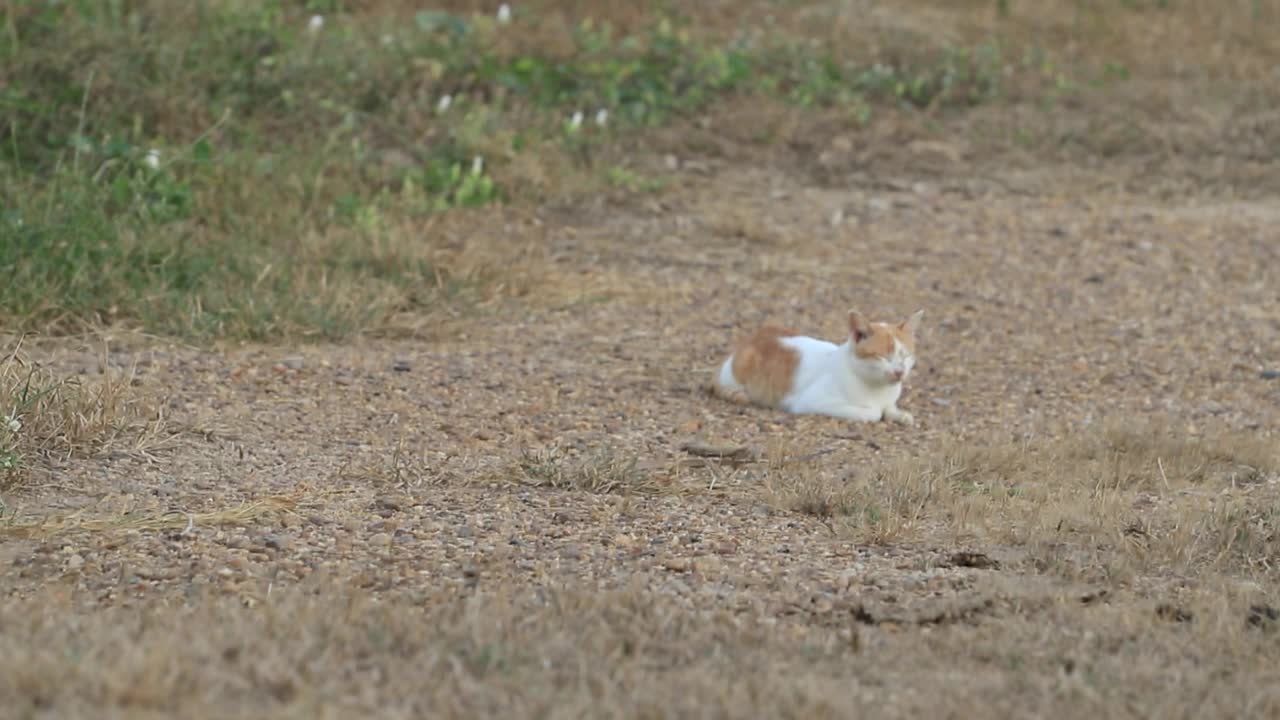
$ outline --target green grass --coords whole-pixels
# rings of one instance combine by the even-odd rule
[[[454,208],[541,201],[578,181],[647,193],[663,182],[620,171],[617,139],[699,112],[726,94],[757,94],[806,107],[854,106],[865,116],[875,101],[920,108],[978,103],[998,92],[999,50],[950,50],[920,66],[857,65],[824,45],[745,32],[727,40],[701,37],[660,14],[643,29],[619,36],[609,23],[586,18],[569,28],[543,21],[532,7],[510,22],[424,10],[410,17],[336,12],[343,4],[205,2],[179,6],[157,0],[131,2],[12,2],[0,17],[0,132],[0,277],[0,322],[21,331],[56,332],[115,322],[194,339],[318,336],[332,339],[386,327],[390,319],[456,301],[474,282],[438,252],[444,240],[421,228],[423,219]],[[532,181],[520,167],[551,166],[551,180]],[[310,12],[329,12],[320,28],[311,26]]]

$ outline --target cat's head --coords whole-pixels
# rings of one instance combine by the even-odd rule
[[[902,382],[909,376],[915,362],[915,338],[924,310],[919,310],[900,323],[871,322],[863,315],[855,311],[849,311],[849,329],[852,348],[852,364],[857,374],[870,384],[893,384]]]

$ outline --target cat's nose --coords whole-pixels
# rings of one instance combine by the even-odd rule
[[[890,376],[896,381],[901,381],[905,375],[904,370],[899,369],[895,369],[890,372]]]

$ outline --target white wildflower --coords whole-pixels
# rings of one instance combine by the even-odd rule
[[[449,109],[453,100],[451,95],[447,94],[440,98],[437,104],[437,112],[443,113]]]
[[[595,115],[595,122],[597,126],[604,127],[607,123],[609,114],[607,109],[601,107]]]
[[[16,434],[22,429],[22,422],[16,417],[6,415],[3,419],[5,427],[8,429],[11,434]]]
[[[310,32],[319,32],[323,27],[325,22],[324,15],[312,15],[309,21],[307,27]]]
[[[497,20],[499,24],[510,24],[512,17],[512,11],[510,5],[506,3],[500,5],[497,14]]]
[[[147,166],[153,169],[157,169],[160,164],[160,151],[157,149],[150,149],[146,155],[144,161]]]
[[[484,164],[483,157],[478,155],[473,158],[471,169],[471,173],[474,175],[479,175],[483,172]]]
[[[581,111],[577,111],[570,119],[569,126],[571,130],[576,130],[580,128],[584,119],[584,113]]]

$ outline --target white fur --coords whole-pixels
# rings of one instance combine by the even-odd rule
[[[780,402],[782,409],[795,414],[819,414],[859,421],[873,422],[886,419],[906,424],[914,423],[911,414],[898,408],[897,403],[902,391],[901,380],[906,379],[915,363],[912,355],[896,340],[893,354],[887,358],[863,359],[855,354],[852,339],[839,345],[810,337],[799,336],[781,339],[782,344],[798,352],[800,359],[791,389]],[[726,374],[732,382],[732,374],[727,363],[721,374],[722,385]],[[893,377],[894,371],[902,373],[900,380]]]
[[[722,365],[719,372],[718,383],[721,389],[728,393],[733,394],[744,393],[745,389],[741,384],[737,382],[732,370],[733,356],[731,355]]]

